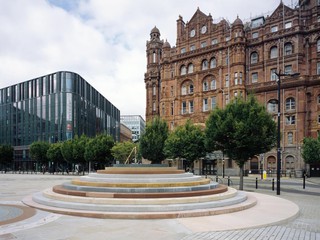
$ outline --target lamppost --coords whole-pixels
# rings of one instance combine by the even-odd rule
[[[280,184],[281,166],[281,156],[280,135],[281,134],[280,127],[280,114],[281,116],[280,107],[280,85],[281,87],[280,77],[285,76],[290,76],[292,77],[300,75],[300,73],[295,73],[291,74],[285,73],[281,73],[281,69],[278,73],[276,71],[275,74],[277,77],[277,91],[278,105],[277,124],[277,195],[280,195]]]

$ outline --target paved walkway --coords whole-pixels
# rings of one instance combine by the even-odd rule
[[[239,212],[237,218],[232,218],[231,214],[207,217],[178,219],[150,220],[124,220],[96,219],[58,215],[37,210],[35,215],[27,219],[11,224],[0,225],[0,240],[21,239],[31,239],[36,240],[45,239],[49,240],[64,239],[112,239],[151,239],[155,240],[170,239],[176,240],[181,239],[185,240],[204,239],[314,239],[320,239],[320,210],[319,206],[320,194],[320,179],[311,179],[313,183],[307,181],[306,189],[301,189],[301,179],[283,179],[281,197],[285,203],[291,204],[288,199],[300,207],[300,213],[298,217],[289,221],[281,222],[274,226],[257,227],[241,230],[235,230],[235,228],[245,228],[245,222],[249,217],[248,213]],[[0,203],[18,205],[23,197],[60,183],[68,181],[74,177],[67,176],[9,174],[0,174]],[[246,178],[244,188],[250,192],[262,193],[272,196],[263,198],[265,199],[276,197],[276,193],[270,190],[270,179],[261,183],[261,188],[255,189],[253,178]],[[280,214],[269,201],[268,214],[272,216]],[[257,212],[252,214],[258,219],[262,219],[267,215],[262,212]],[[264,196],[259,193],[255,196]]]

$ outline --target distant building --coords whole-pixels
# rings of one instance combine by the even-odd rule
[[[120,135],[120,111],[79,75],[77,73],[61,71],[32,79],[24,82],[0,89],[0,144],[11,144],[14,148],[14,169],[22,169],[27,170],[34,169],[35,163],[29,157],[29,147],[32,142],[37,141],[45,141],[53,143],[70,139],[77,135],[80,136],[83,134],[92,137],[100,133],[110,134],[115,141],[119,141]]]
[[[217,107],[224,108],[235,97],[245,97],[252,92],[277,121],[277,73],[287,74],[300,73],[300,76],[289,76],[281,78],[281,161],[282,170],[286,173],[295,173],[300,174],[305,167],[301,154],[301,148],[304,137],[318,137],[320,129],[320,0],[300,0],[295,8],[287,6],[280,0],[272,14],[258,17],[246,22],[237,17],[234,22],[230,23],[224,19],[220,21],[213,21],[211,14],[206,15],[198,8],[190,20],[186,21],[180,15],[176,23],[177,32],[176,41],[176,46],[172,46],[166,41],[160,39],[160,30],[155,27],[151,30],[150,37],[146,44],[147,60],[147,68],[144,79],[146,88],[146,122],[158,115],[166,121],[171,130],[191,119],[193,122],[204,126],[211,110]],[[277,150],[273,150],[249,160],[245,168],[253,172],[257,172],[262,169],[272,171],[276,170]],[[199,171],[203,173],[213,169],[222,169],[217,164],[222,166],[223,160],[216,158],[209,160],[199,161]],[[225,162],[228,171],[236,168],[234,161],[229,160]]]
[[[145,122],[143,118],[139,115],[121,115],[120,118],[120,122],[127,126],[127,127],[131,129],[132,133],[132,141],[134,141],[134,142],[140,139],[141,134],[144,132],[146,123]]]
[[[125,125],[121,123],[120,124],[120,142],[131,141],[132,141],[132,132],[130,128],[129,128]]]

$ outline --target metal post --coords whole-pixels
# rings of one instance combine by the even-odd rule
[[[303,177],[303,189],[305,189],[305,185],[306,175],[304,172]]]
[[[256,178],[256,189],[258,189],[258,178]]]
[[[225,175],[225,164],[224,159],[222,162],[223,166],[222,176],[224,179]]]
[[[216,175],[216,182],[218,182],[218,175]]]
[[[230,186],[230,176],[228,176],[228,186]]]
[[[273,177],[272,182],[272,191],[274,191],[275,182]]]
[[[280,180],[281,162],[281,156],[280,139],[280,108],[280,79],[281,73],[277,74],[276,74],[278,78],[277,80],[277,84],[278,102],[278,108],[277,125],[277,195],[280,195]]]

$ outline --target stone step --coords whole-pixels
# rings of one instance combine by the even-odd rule
[[[48,206],[53,207],[70,209],[90,211],[116,212],[165,212],[182,211],[186,211],[204,209],[208,209],[212,208],[229,206],[243,202],[247,199],[247,195],[243,192],[238,191],[235,196],[231,198],[214,201],[193,203],[189,203],[167,204],[166,205],[154,204],[137,205],[129,204],[119,205],[103,204],[84,203],[74,202],[68,202],[51,199],[48,198],[43,195],[42,192],[35,193],[32,198],[33,201],[39,204]]]
[[[91,182],[85,181],[82,179],[75,179],[71,181],[72,184],[77,185],[84,186],[105,187],[111,187],[132,188],[151,188],[172,187],[176,187],[191,186],[204,185],[210,183],[210,179],[200,179],[195,181],[189,182],[191,181],[185,182],[161,182],[143,183],[139,182],[137,183],[127,182],[123,182],[119,183],[115,182],[109,183],[111,182]]]
[[[196,191],[212,189],[216,188],[219,184],[215,182],[211,182],[208,184],[195,186],[179,187],[169,187],[147,188],[141,188],[119,187],[105,187],[85,186],[75,185],[71,183],[65,183],[64,182],[63,187],[70,190],[74,190],[92,192],[102,192],[123,193],[152,193],[173,192],[179,192]]]
[[[111,174],[95,173],[89,173],[88,175],[89,177],[100,178],[106,178],[104,177],[113,178],[135,178],[139,177],[140,178],[181,178],[188,177],[197,176],[192,173],[188,172],[182,172],[184,173],[172,174],[138,174],[140,175],[134,174],[119,174],[115,173]]]
[[[61,185],[57,185],[52,188],[54,192],[61,194],[75,196],[89,197],[104,198],[161,198],[180,197],[199,196],[216,194],[226,192],[228,189],[228,187],[224,185],[219,185],[216,187],[212,189],[200,190],[181,192],[158,192],[130,193],[108,192],[93,192],[74,190],[67,189],[65,188]]]
[[[47,198],[53,199],[61,201],[72,202],[100,204],[108,204],[119,205],[130,204],[134,205],[163,204],[161,205],[168,204],[173,204],[196,203],[213,201],[217,201],[234,197],[236,196],[237,192],[234,188],[229,188],[228,190],[222,193],[217,193],[209,195],[199,196],[193,196],[175,197],[169,196],[161,198],[129,198],[130,196],[129,194],[127,198],[123,198],[119,199],[114,197],[111,193],[109,198],[107,195],[105,198],[99,198],[92,196],[89,194],[84,197],[82,196],[69,195],[61,194],[56,192],[51,189],[47,189],[43,191],[43,195]]]

